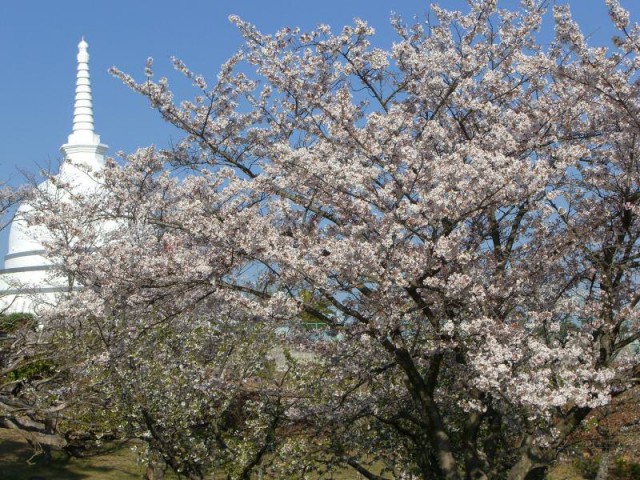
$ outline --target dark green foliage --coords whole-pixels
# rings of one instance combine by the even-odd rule
[[[45,377],[55,373],[55,368],[53,362],[46,360],[40,360],[34,359],[30,361],[28,359],[24,364],[8,373],[7,378],[12,381],[34,379]]]
[[[640,479],[640,464],[635,461],[630,460],[624,457],[620,457],[616,459],[612,477],[618,479]]]
[[[3,333],[7,334],[15,331],[22,327],[30,326],[34,324],[34,317],[32,314],[26,313],[17,312],[17,313],[6,314],[0,315],[0,334]]]
[[[26,357],[20,363],[18,367],[10,371],[6,374],[6,378],[10,381],[24,380],[41,378],[51,375],[55,370],[53,362],[35,357]],[[26,329],[33,330],[37,324],[33,314],[19,312],[8,314],[0,315],[0,340],[2,336],[14,336],[19,330]]]
[[[612,480],[640,480],[640,463],[637,463],[624,456],[620,456],[610,463],[608,478]],[[576,458],[573,462],[574,466],[585,479],[591,480],[596,478],[600,464],[601,458],[600,454],[592,456]]]

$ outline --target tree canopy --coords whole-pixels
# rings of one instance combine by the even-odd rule
[[[109,164],[97,177],[102,193],[55,204],[33,197],[40,213],[32,219],[54,232],[48,248],[82,290],[70,292],[44,322],[72,385],[55,393],[95,432],[140,439],[172,468],[195,479],[216,468],[235,479],[247,479],[259,468],[276,478],[301,477],[346,466],[371,479],[525,478],[551,464],[585,417],[634,385],[638,377],[640,221],[639,147],[640,129],[640,30],[615,0],[606,1],[618,34],[613,48],[590,47],[565,6],[554,6],[555,38],[548,46],[536,41],[546,2],[523,0],[518,11],[500,10],[495,0],[477,0],[464,13],[432,6],[429,22],[409,25],[394,17],[398,39],[388,51],[372,47],[373,29],[362,19],[334,34],[327,25],[309,33],[287,28],[267,36],[239,18],[232,18],[247,42],[210,83],[176,59],[173,66],[194,83],[195,99],[176,104],[167,79],[154,80],[151,59],[142,82],[116,69],[114,73],[185,134],[172,149],[145,148]]]

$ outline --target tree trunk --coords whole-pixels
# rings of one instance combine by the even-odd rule
[[[485,470],[486,462],[484,462],[478,451],[477,440],[478,430],[483,421],[484,415],[478,412],[468,412],[468,415],[463,430],[462,441],[465,457],[465,480],[489,480]]]
[[[523,454],[518,461],[510,470],[507,479],[510,480],[524,480],[529,471],[532,469],[534,464],[527,454]]]
[[[597,474],[595,480],[607,480],[609,471],[610,459],[610,452],[608,449],[603,451],[601,457]]]
[[[533,453],[530,448],[527,448],[521,455],[519,459],[513,467],[509,471],[507,478],[507,480],[533,480],[538,478],[540,474],[545,472],[548,465],[544,462],[540,461],[538,456]]]
[[[164,474],[167,468],[167,464],[159,453],[155,451],[151,451],[150,455],[145,476],[146,480],[164,480]]]
[[[423,406],[425,407],[426,413],[429,420],[428,433],[429,440],[442,475],[443,480],[460,480],[457,462],[454,456],[449,436],[448,435],[440,418],[434,401],[423,392],[417,392],[419,397],[421,397]]]

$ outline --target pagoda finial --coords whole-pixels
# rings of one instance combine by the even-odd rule
[[[88,45],[83,36],[81,40],[78,44],[78,50],[77,59],[78,63],[74,105],[73,122],[73,127],[72,134],[69,138],[69,144],[96,144],[100,142],[94,132],[94,128],[91,85],[89,71],[89,63]]]
[[[89,63],[88,45],[83,36],[78,45],[77,62],[78,60],[74,107],[72,132],[68,137],[68,142],[61,147],[65,161],[62,165],[60,173],[71,179],[85,174],[76,169],[79,165],[83,165],[82,169],[96,170],[104,167],[104,155],[108,149],[107,145],[101,144],[99,135],[95,134],[93,116],[92,95],[89,72]]]

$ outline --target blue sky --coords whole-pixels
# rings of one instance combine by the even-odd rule
[[[147,57],[151,55],[160,74],[170,73],[168,58],[174,55],[184,60],[192,69],[209,77],[214,77],[220,64],[241,46],[241,37],[227,19],[230,14],[236,14],[256,24],[262,31],[271,32],[283,26],[299,26],[307,30],[319,23],[331,24],[336,31],[355,17],[365,18],[377,29],[379,46],[390,46],[394,38],[388,19],[392,10],[408,18],[424,15],[428,3],[423,0],[297,0],[188,0],[181,2],[165,0],[57,0],[1,0],[0,5],[0,54],[2,61],[0,81],[0,179],[16,185],[23,180],[19,171],[35,172],[59,160],[59,147],[70,133],[75,72],[76,45],[83,34],[90,46],[96,129],[113,154],[120,149],[128,152],[152,143],[163,146],[180,136],[150,109],[142,98],[131,92],[106,71],[112,64],[140,78]],[[586,32],[592,35],[595,43],[607,43],[611,32],[603,0],[572,0],[573,12]],[[441,0],[440,5],[453,8],[464,8],[464,0]],[[188,96],[191,90],[185,81],[176,85],[181,96]],[[622,0],[629,9],[638,0]],[[504,6],[516,5],[515,0],[502,0]]]
[[[322,23],[331,25],[336,32],[357,17],[367,20],[377,30],[376,45],[387,48],[396,39],[388,21],[392,10],[408,20],[415,16],[424,18],[429,2],[422,0],[215,0],[0,0],[0,181],[18,185],[24,182],[24,173],[31,174],[58,164],[60,157],[59,149],[71,131],[77,44],[84,34],[89,45],[96,131],[110,148],[109,154],[114,156],[117,151],[131,152],[140,147],[150,145],[168,146],[180,137],[180,133],[162,121],[143,99],[129,90],[107,72],[112,65],[141,79],[147,57],[153,57],[156,73],[174,78],[174,90],[179,98],[188,98],[195,94],[188,82],[172,74],[169,62],[171,55],[180,58],[195,72],[214,79],[221,64],[242,45],[242,39],[227,17],[234,13],[269,33],[287,25],[309,30]],[[603,0],[568,0],[575,17],[594,44],[609,44],[612,30]],[[639,0],[621,0],[636,22],[640,14]],[[465,9],[465,0],[440,0],[441,7]],[[0,232],[0,260],[5,253],[7,230]],[[518,4],[518,0],[499,0],[499,6],[511,8]],[[552,29],[548,25],[540,38],[548,39]]]

